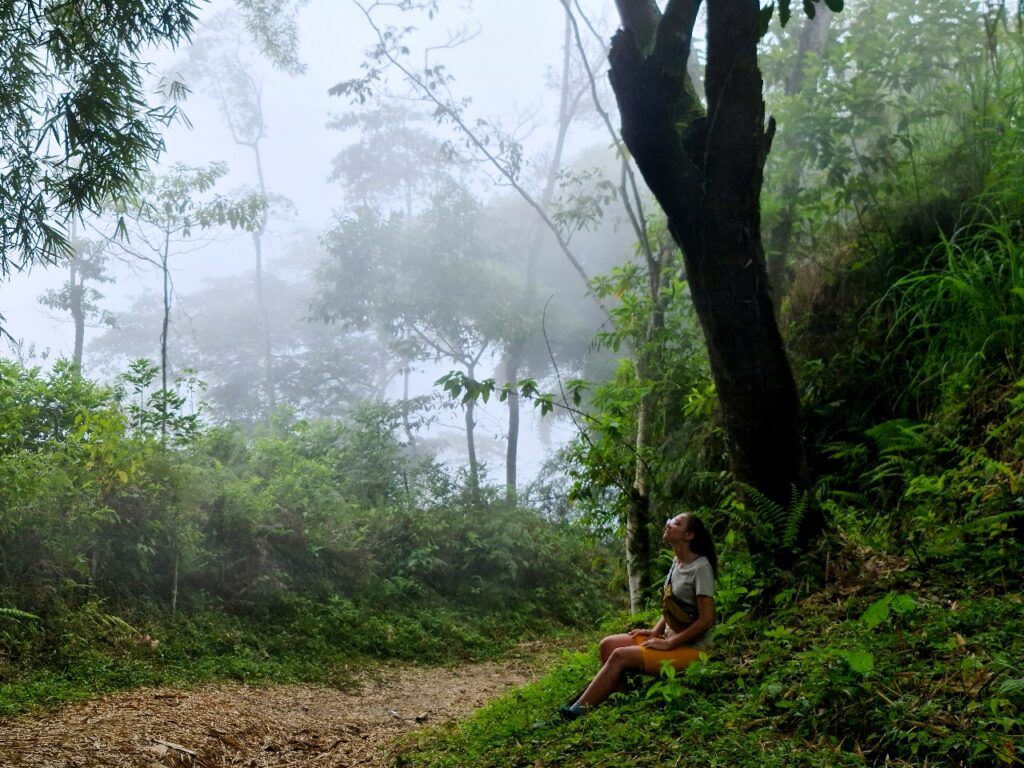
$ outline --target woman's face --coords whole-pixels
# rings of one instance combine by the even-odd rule
[[[671,544],[684,541],[692,537],[692,533],[688,532],[688,516],[685,512],[674,517],[668,519],[665,524],[663,532],[663,539],[666,543]]]

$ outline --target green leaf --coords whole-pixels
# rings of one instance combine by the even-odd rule
[[[809,19],[814,19],[816,15],[816,6],[814,0],[804,0],[803,5],[805,13]]]
[[[917,603],[910,595],[904,594],[897,594],[892,597],[891,604],[892,610],[898,614],[903,614],[911,612],[917,607]]]
[[[823,0],[829,9],[836,13],[842,12],[844,8],[844,0]]]
[[[874,667],[874,658],[872,653],[862,649],[857,649],[843,652],[843,656],[852,671],[863,675],[872,671]]]
[[[869,629],[873,629],[883,622],[888,619],[890,612],[890,606],[892,599],[892,595],[888,595],[878,600],[866,609],[859,620]]]
[[[998,692],[1011,694],[1024,692],[1024,679],[1017,678],[1019,679],[1009,679],[1002,682],[999,687]]]

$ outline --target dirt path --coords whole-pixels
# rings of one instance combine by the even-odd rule
[[[52,713],[0,721],[0,765],[4,768],[163,768],[235,766],[250,768],[386,766],[394,736],[414,728],[460,718],[507,690],[538,678],[537,664],[516,660],[465,665],[456,669],[406,668],[373,671],[352,692],[298,685],[255,687],[234,684],[206,686],[194,689],[140,689],[70,705]]]

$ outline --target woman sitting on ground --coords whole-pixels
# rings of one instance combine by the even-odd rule
[[[607,699],[613,692],[622,690],[626,672],[636,671],[651,675],[659,674],[664,661],[680,671],[697,659],[709,646],[707,635],[715,620],[714,596],[714,581],[717,571],[717,556],[713,542],[703,522],[692,514],[684,513],[667,520],[662,538],[674,551],[675,557],[664,584],[662,616],[653,629],[637,629],[627,633],[605,637],[600,644],[601,669],[576,702],[560,707],[560,714],[567,719],[575,719]]]

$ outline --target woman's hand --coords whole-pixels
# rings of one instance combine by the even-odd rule
[[[652,637],[654,633],[652,629],[632,629],[628,634],[632,637]]]
[[[670,650],[674,647],[669,640],[662,638],[651,638],[642,643],[642,647],[648,648],[652,650],[658,650],[665,651]]]

